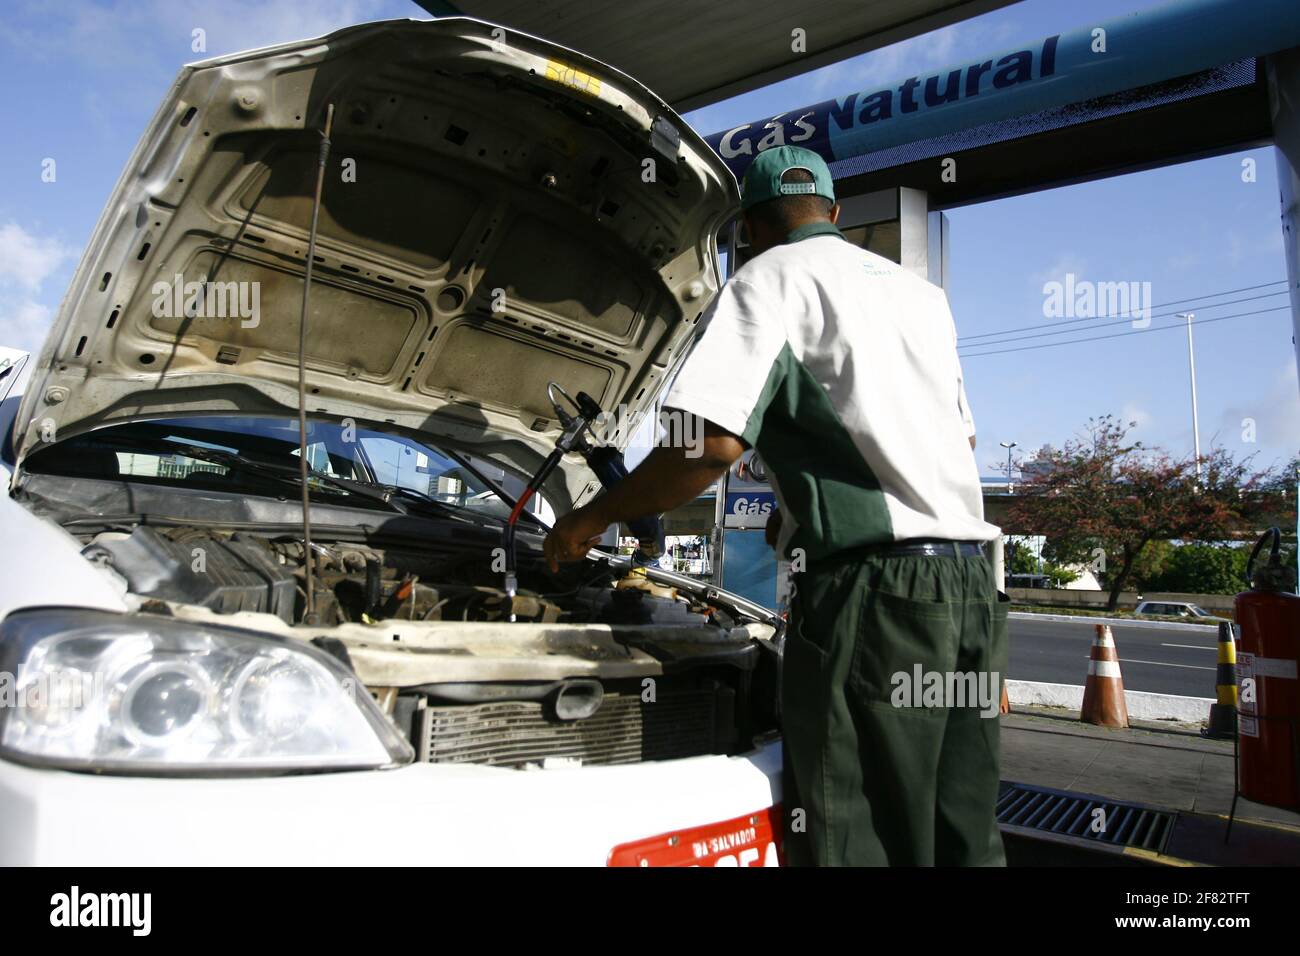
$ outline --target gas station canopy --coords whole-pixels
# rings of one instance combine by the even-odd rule
[[[695,0],[640,0],[634,3],[604,3],[588,0],[416,0],[434,16],[466,15],[539,36],[595,57],[638,79],[681,113],[1009,5],[1012,0],[805,0],[794,5],[786,0],[714,0],[704,5]],[[804,30],[805,50],[795,52],[794,30]]]

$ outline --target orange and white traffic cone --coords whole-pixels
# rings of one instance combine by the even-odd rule
[[[1127,728],[1129,723],[1118,655],[1110,626],[1105,624],[1097,624],[1095,637],[1092,646],[1080,717],[1081,721],[1101,726]]]

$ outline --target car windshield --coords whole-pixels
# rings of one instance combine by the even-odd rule
[[[124,478],[248,492],[285,494],[286,485],[296,482],[300,466],[297,418],[279,417],[204,417],[137,422],[105,428],[60,443],[30,456],[29,471],[104,478]],[[375,487],[406,490],[412,497],[504,519],[511,509],[484,477],[486,471],[495,482],[505,476],[500,468],[408,437],[367,428],[359,424],[309,421],[307,427],[307,455],[313,495],[349,499],[350,504],[375,506],[375,495],[364,493]]]

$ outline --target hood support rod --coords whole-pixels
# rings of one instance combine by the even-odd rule
[[[309,296],[311,287],[317,234],[318,218],[329,151],[334,106],[331,102],[327,107],[325,121],[320,146],[317,172],[310,224],[300,319],[298,361],[298,412],[301,492],[304,546],[305,598],[304,623],[316,624],[314,603],[313,558],[310,515],[309,470],[307,453],[305,359]]]

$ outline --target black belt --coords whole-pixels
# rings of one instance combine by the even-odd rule
[[[922,556],[983,557],[984,553],[984,543],[977,541],[964,541],[937,540],[933,541],[904,541],[891,545],[883,546],[882,554],[889,557]]]
[[[917,556],[934,557],[984,557],[984,542],[974,541],[930,540],[913,539],[888,544],[870,545],[848,549],[829,556],[828,560],[847,558],[890,557],[913,557]]]

